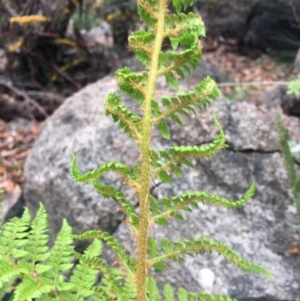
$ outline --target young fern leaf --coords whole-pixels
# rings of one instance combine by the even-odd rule
[[[41,297],[44,294],[48,293],[52,290],[52,286],[48,285],[42,285],[33,277],[29,275],[25,275],[23,278],[22,282],[19,284],[14,293],[14,297],[13,301],[21,301],[30,300]]]
[[[235,251],[221,242],[217,242],[204,236],[201,239],[195,238],[191,241],[187,239],[184,240],[184,244],[178,241],[174,241],[172,244],[166,237],[161,240],[161,244],[164,251],[164,254],[150,259],[149,262],[150,266],[154,266],[161,262],[163,262],[168,259],[179,261],[183,261],[181,255],[186,254],[190,255],[195,254],[202,253],[206,251],[212,252],[213,251],[217,252],[219,255],[223,255],[227,260],[238,267],[242,270],[248,273],[262,274],[270,279],[274,279],[270,272],[261,266],[257,264],[252,263],[248,261],[242,257]]]
[[[199,297],[201,301],[238,301],[235,299],[231,298],[227,296],[219,295],[213,295],[203,292],[201,292]]]
[[[48,258],[45,265],[49,267],[49,270],[45,271],[41,276],[42,281],[52,286],[55,290],[62,291],[67,290],[71,290],[72,285],[65,283],[63,277],[64,273],[68,272],[74,265],[72,262],[74,255],[73,246],[72,229],[69,225],[64,218],[61,229],[57,236],[57,238]]]
[[[126,200],[122,191],[121,190],[108,185],[103,185],[98,182],[98,180],[94,180],[93,179],[92,184],[96,191],[100,194],[105,198],[111,198],[115,201],[118,202],[122,205],[122,209],[126,215],[132,226],[136,229],[137,229],[138,225],[138,217],[133,206]]]
[[[140,105],[139,110],[141,117],[125,107],[116,93],[110,93],[105,100],[105,110],[128,136],[136,141],[142,158],[132,169],[121,163],[110,162],[84,174],[80,173],[75,155],[72,160],[71,173],[76,182],[90,182],[98,193],[121,204],[127,217],[126,225],[130,226],[137,243],[137,249],[133,255],[129,255],[117,239],[107,233],[95,230],[87,231],[79,235],[73,235],[70,226],[64,221],[53,248],[49,251],[47,245],[48,238],[46,213],[42,205],[33,223],[27,209],[21,219],[13,219],[6,224],[0,236],[0,288],[4,289],[18,277],[22,280],[14,292],[13,301],[24,301],[35,299],[39,301],[61,300],[76,301],[90,300],[99,301],[161,301],[232,301],[231,299],[202,293],[198,295],[179,288],[176,298],[172,288],[168,284],[164,288],[164,298],[161,294],[153,277],[149,277],[149,268],[165,269],[167,260],[183,261],[183,255],[193,255],[204,252],[216,252],[244,271],[266,275],[271,278],[271,274],[261,266],[247,261],[229,247],[206,237],[198,239],[171,242],[166,238],[162,239],[160,249],[150,233],[151,223],[167,224],[170,217],[182,219],[179,210],[191,211],[200,202],[235,208],[245,203],[254,194],[254,185],[251,186],[242,199],[234,202],[205,192],[189,192],[176,196],[162,199],[162,206],[151,194],[152,179],[156,177],[171,184],[173,174],[179,177],[184,176],[178,164],[184,164],[193,168],[193,164],[188,160],[210,157],[226,146],[224,132],[217,119],[213,115],[213,120],[219,130],[219,134],[214,141],[203,146],[177,146],[157,152],[151,149],[152,128],[155,124],[163,137],[170,139],[171,135],[166,120],[170,119],[182,126],[180,115],[190,118],[197,108],[201,111],[209,106],[220,95],[216,83],[209,78],[205,78],[193,91],[181,93],[171,97],[164,97],[159,101],[155,99],[155,86],[159,76],[165,76],[167,84],[176,89],[179,87],[178,80],[197,67],[203,51],[198,40],[206,34],[201,17],[191,12],[187,15],[180,12],[197,1],[193,0],[171,0],[177,13],[172,15],[167,9],[169,0],[137,0],[139,14],[148,29],[133,33],[129,39],[129,43],[138,60],[147,68],[146,72],[134,73],[127,67],[117,71],[117,80],[121,91],[134,98]],[[126,185],[133,189],[139,198],[138,214],[119,188],[102,184],[101,176],[108,172],[115,172]],[[117,254],[117,267],[108,267],[98,256],[101,251],[100,238]],[[73,251],[73,239],[82,239],[95,240],[83,255]],[[164,52],[161,47],[166,37],[170,40],[173,50]],[[74,265],[74,254],[80,261],[71,273]],[[99,273],[103,274],[100,285],[96,279]]]
[[[73,239],[84,240],[102,239],[115,253],[117,256],[119,260],[124,266],[130,274],[135,272],[135,260],[128,255],[125,250],[125,247],[119,244],[118,240],[114,237],[107,233],[99,230],[88,230],[90,231],[85,231],[84,233],[77,235],[73,235]]]
[[[0,251],[0,255],[2,259],[5,255],[6,258],[17,256],[15,257],[21,257],[25,255],[22,249],[24,245],[28,242],[27,238],[30,225],[31,221],[31,217],[27,208],[25,208],[24,212],[21,218],[13,218],[6,223],[2,231],[0,239],[0,244],[1,246]]]
[[[74,284],[77,299],[81,298],[85,298],[91,296],[94,292],[90,288],[94,286],[96,278],[99,273],[99,269],[94,268],[90,263],[87,263],[88,260],[81,259],[79,263],[76,266],[71,277],[71,283]],[[96,258],[97,260],[100,253],[101,255],[102,245],[101,241],[97,240],[93,240],[90,246],[85,250],[84,255],[80,254],[81,258],[85,258],[92,259]]]
[[[119,96],[115,93],[110,93],[107,97],[105,101],[104,106],[106,110],[106,116],[111,115],[114,122],[119,122],[119,127],[124,130],[124,132],[130,134],[128,135],[138,141],[141,139],[140,130],[141,118],[133,113],[129,110],[122,104]],[[127,87],[126,82],[121,88],[129,93],[134,93],[128,91],[128,87]]]
[[[177,14],[179,14],[183,8],[185,11],[188,7],[189,6],[190,6],[197,2],[199,0],[172,0],[172,3],[176,10]]]
[[[161,299],[160,293],[159,291],[155,280],[154,277],[149,277],[147,280],[147,301],[160,301]]]
[[[169,198],[165,197],[162,199],[162,203],[164,206],[164,210],[159,211],[157,202],[152,201],[151,206],[154,206],[154,210],[151,211],[156,213],[152,215],[152,220],[156,223],[162,225],[168,224],[167,220],[173,217],[178,218],[176,219],[184,220],[182,216],[177,212],[180,210],[184,210],[192,212],[192,208],[190,207],[198,208],[197,202],[210,203],[217,206],[221,206],[226,207],[231,209],[235,209],[243,205],[251,199],[254,194],[255,190],[255,184],[253,183],[249,188],[243,197],[239,200],[235,201],[231,201],[225,198],[222,198],[214,194],[209,194],[203,191],[182,193],[183,194]]]
[[[284,159],[285,165],[287,171],[290,184],[292,188],[296,206],[297,208],[298,213],[300,216],[300,174],[297,174],[297,173],[293,156],[290,149],[288,142],[290,138],[287,130],[283,127],[279,118],[277,118],[277,123],[276,123],[278,135],[279,135],[279,139],[280,145]]]
[[[166,110],[160,115],[152,118],[152,124],[158,123],[167,118],[171,118],[177,114],[181,114],[189,118],[190,116],[189,111],[195,112],[193,107],[197,107],[201,111],[211,105],[211,100],[216,100],[219,95],[219,91],[215,82],[211,79],[207,77],[200,84],[196,86],[194,91],[178,93],[176,97],[166,98],[167,97],[162,98],[162,103]]]
[[[182,177],[182,171],[174,164],[181,163],[193,168],[193,164],[186,158],[205,158],[213,156],[220,150],[227,147],[226,143],[226,138],[223,130],[217,119],[213,115],[213,120],[219,130],[219,134],[218,135],[213,142],[203,146],[180,146],[172,147],[167,150],[160,150],[159,154],[153,150],[151,152],[152,164],[154,168],[153,175],[158,176],[161,180],[169,183],[172,182],[170,176],[166,175],[167,171],[175,173],[176,176]]]
[[[18,262],[19,265],[27,269],[29,274],[35,271],[41,273],[45,271],[45,266],[41,266],[38,262],[41,262],[47,259],[49,255],[49,249],[47,245],[49,240],[48,229],[47,214],[44,207],[41,203],[35,218],[34,219],[31,224],[31,228],[28,235],[28,240],[24,248],[26,252],[26,258]],[[50,266],[47,268],[50,269]]]
[[[204,24],[200,16],[190,12],[188,15],[182,14],[174,14],[171,16],[166,16],[165,25],[165,36],[170,38],[171,46],[175,50],[180,46],[187,48],[182,51],[168,51],[165,54],[165,63],[158,71],[158,75],[165,75],[167,83],[172,87],[176,89],[178,88],[178,83],[175,75],[175,71],[182,79],[186,78],[182,69],[191,74],[190,66],[191,68],[196,69],[202,53],[200,44],[198,39],[203,37],[205,34]]]
[[[133,51],[134,51],[136,59],[142,63],[145,67],[149,67],[151,62],[152,51],[152,47],[154,43],[155,38],[155,34],[152,32],[143,31],[139,31],[132,34],[129,38],[129,44]],[[158,66],[164,66],[165,64],[165,59],[164,55],[161,51],[158,60]]]
[[[129,96],[133,97],[134,100],[140,101],[144,99],[146,92],[146,85],[148,78],[148,74],[146,71],[139,73],[133,73],[128,67],[124,67],[126,68],[120,69],[116,72],[116,75],[117,81],[121,91],[125,93]],[[139,119],[140,123],[141,119]],[[114,109],[115,111],[115,106]]]
[[[98,179],[105,173],[112,171],[116,173],[121,175],[126,178],[128,177],[130,180],[131,169],[125,165],[120,163],[111,162],[105,163],[102,166],[83,175],[80,172],[77,164],[77,160],[75,156],[73,155],[72,154],[71,172],[71,176],[72,174],[74,180],[78,182],[86,182]]]
[[[136,189],[136,183],[131,176],[131,169],[125,165],[120,163],[116,163],[112,162],[103,164],[100,168],[94,170],[82,175],[78,169],[77,160],[73,154],[71,168],[71,173],[75,181],[82,182],[91,182],[96,191],[100,194],[105,198],[111,198],[122,205],[124,211],[130,221],[137,227],[138,219],[133,206],[125,199],[124,195],[121,190],[109,185],[104,185],[99,182],[99,178],[105,173],[112,171],[118,174],[120,174],[125,181],[127,180],[128,185]]]

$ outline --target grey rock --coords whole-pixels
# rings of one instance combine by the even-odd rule
[[[199,0],[196,5],[203,19],[209,35],[228,35],[232,37],[238,38],[242,37],[246,29],[246,23],[247,19],[252,7],[261,0],[243,0],[242,2],[238,0]]]
[[[299,23],[300,8],[298,0],[291,0],[287,1],[283,0],[262,0],[252,7],[250,12],[246,21],[246,33],[244,39],[247,44],[263,51],[272,52],[276,52],[278,58],[281,58],[286,61],[288,60],[294,59],[299,47],[299,38],[300,30],[298,26],[294,26]]]
[[[283,111],[286,115],[300,117],[300,96],[294,95],[289,95],[285,94],[282,99],[282,107]]]
[[[62,217],[67,217],[75,232],[79,233],[89,228],[99,228],[111,232],[123,218],[122,213],[115,213],[117,206],[113,202],[101,198],[92,188],[89,184],[83,185],[74,182],[69,172],[72,152],[77,156],[79,165],[82,172],[86,172],[99,166],[104,162],[115,160],[124,163],[124,159],[130,164],[138,159],[138,154],[134,151],[133,145],[125,134],[120,133],[116,139],[117,128],[105,114],[103,108],[104,97],[107,91],[113,91],[117,84],[110,77],[89,86],[65,101],[63,105],[50,117],[44,125],[39,136],[34,145],[31,153],[26,162],[24,169],[24,175],[25,179],[24,190],[26,202],[33,213],[37,211],[40,202],[44,203],[49,213],[49,221],[53,232],[51,238],[53,242],[53,234],[58,232],[61,226]],[[106,181],[117,184],[117,179],[110,175]],[[122,155],[127,153],[126,158]]]
[[[242,102],[233,102],[221,97],[210,109],[185,122],[182,130],[175,124],[170,124],[172,140],[166,142],[157,132],[153,132],[153,147],[157,149],[173,145],[194,144],[199,145],[212,141],[217,132],[212,120],[213,111],[225,130],[229,148],[220,152],[214,159],[195,162],[196,166],[195,170],[183,168],[185,176],[183,180],[175,179],[173,185],[163,184],[154,189],[153,195],[159,199],[164,196],[170,196],[190,190],[203,190],[234,200],[240,198],[252,182],[256,182],[257,190],[253,200],[241,208],[235,211],[201,204],[192,213],[182,212],[187,222],[171,221],[171,225],[166,227],[153,226],[153,234],[158,240],[166,236],[171,240],[177,239],[199,237],[206,235],[231,246],[239,252],[247,259],[263,265],[273,273],[275,279],[273,282],[260,276],[246,275],[215,254],[187,257],[185,263],[181,264],[174,262],[169,263],[170,270],[154,272],[160,284],[169,283],[176,288],[183,287],[191,291],[198,292],[206,288],[213,294],[228,294],[241,300],[255,298],[300,301],[300,256],[289,256],[287,251],[294,241],[299,241],[299,234],[291,226],[299,223],[282,157],[279,151],[274,121],[276,114],[280,114],[287,128],[300,127],[300,120],[282,115],[280,105],[267,108]],[[116,204],[97,195],[89,184],[75,184],[68,173],[72,152],[78,157],[79,166],[82,171],[88,171],[107,161],[125,162],[130,165],[138,160],[138,154],[134,151],[135,145],[104,115],[103,102],[108,92],[119,91],[114,77],[109,76],[87,87],[68,99],[47,121],[26,163],[24,192],[26,201],[32,211],[37,211],[39,201],[43,201],[49,213],[53,237],[60,227],[62,217],[66,217],[77,233],[90,228],[99,228],[111,232],[123,242],[128,251],[132,252],[135,248],[132,236],[125,225],[120,223],[123,218],[122,214],[115,212]],[[210,270],[215,277],[212,289],[203,280],[203,269]],[[158,84],[158,95],[170,95],[170,90],[164,81],[160,80]],[[180,86],[180,91],[191,89],[195,78]],[[108,176],[104,181],[119,185],[118,179]],[[125,105],[136,111],[136,105],[125,98]],[[134,202],[134,198],[125,190],[128,197]],[[112,260],[108,251],[106,255],[107,260]]]

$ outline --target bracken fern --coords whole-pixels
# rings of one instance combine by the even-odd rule
[[[244,204],[253,196],[255,188],[254,183],[240,200],[234,201],[202,191],[187,192],[177,196],[167,197],[157,200],[151,194],[151,184],[155,178],[171,184],[173,176],[183,177],[182,164],[194,168],[191,159],[199,159],[213,156],[220,150],[226,147],[224,132],[216,117],[211,116],[219,132],[214,141],[204,146],[177,146],[161,150],[155,150],[150,147],[151,135],[154,125],[164,138],[170,139],[171,135],[168,128],[167,119],[182,125],[180,115],[190,118],[197,108],[201,111],[209,106],[220,94],[214,81],[209,78],[204,79],[194,90],[187,93],[178,93],[170,98],[154,99],[157,78],[163,75],[171,88],[178,89],[178,78],[183,79],[196,68],[201,57],[201,46],[198,39],[205,36],[204,25],[199,15],[191,13],[187,15],[180,12],[197,1],[191,0],[172,0],[176,13],[171,14],[167,9],[168,0],[139,0],[137,4],[141,20],[145,23],[147,30],[136,32],[129,37],[129,45],[133,50],[137,59],[145,66],[146,71],[139,73],[132,73],[128,67],[117,71],[117,79],[121,91],[130,96],[140,105],[140,114],[133,113],[123,105],[119,96],[115,93],[110,93],[105,100],[105,110],[128,136],[135,141],[141,154],[140,162],[130,166],[114,162],[105,163],[100,167],[85,174],[80,173],[75,155],[72,160],[71,173],[76,182],[90,182],[97,192],[105,198],[110,198],[119,203],[126,216],[126,224],[131,230],[137,246],[135,253],[129,255],[116,238],[100,230],[91,230],[75,236],[65,220],[51,251],[47,246],[48,236],[47,231],[46,212],[41,204],[37,217],[32,221],[26,209],[21,219],[15,218],[7,223],[1,235],[0,282],[5,289],[14,283],[15,279],[22,279],[13,293],[14,300],[101,300],[174,301],[202,301],[233,300],[228,297],[211,295],[204,292],[189,293],[181,287],[175,294],[171,285],[165,285],[163,292],[159,290],[155,280],[149,273],[151,268],[165,269],[167,260],[184,261],[184,254],[195,255],[206,251],[220,254],[233,264],[245,272],[261,274],[271,278],[271,274],[261,266],[247,261],[228,246],[207,237],[202,237],[171,242],[165,237],[158,243],[150,233],[150,229],[153,224],[164,226],[173,218],[183,220],[181,210],[192,211],[201,202],[234,209]],[[101,183],[101,176],[108,172],[114,172],[120,177],[123,183],[131,188],[139,198],[139,208],[138,213],[126,198],[120,189]],[[115,266],[109,266],[99,258],[103,241],[116,255]],[[93,241],[84,254],[75,253],[72,240],[89,240]],[[173,50],[163,52],[161,47],[165,38],[169,38]],[[74,257],[79,261],[78,265],[74,263]]]

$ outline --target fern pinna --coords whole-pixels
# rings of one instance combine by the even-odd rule
[[[193,4],[196,0],[171,0],[177,12],[172,14],[168,9],[168,0],[137,0],[138,12],[147,29],[132,34],[129,38],[129,45],[133,50],[137,59],[145,66],[146,72],[134,73],[127,67],[117,71],[116,76],[121,91],[133,98],[140,106],[139,114],[132,112],[122,104],[120,97],[115,93],[110,93],[105,100],[105,110],[128,136],[135,141],[141,154],[141,160],[131,167],[115,162],[105,163],[100,167],[85,174],[80,173],[75,155],[72,160],[71,173],[75,181],[91,183],[97,192],[105,198],[110,198],[120,203],[126,216],[126,225],[131,229],[137,245],[136,252],[128,254],[118,240],[107,233],[96,230],[87,231],[79,235],[73,235],[68,224],[64,222],[53,249],[49,251],[46,246],[47,238],[45,212],[42,206],[37,216],[31,224],[27,210],[21,219],[14,218],[6,225],[1,238],[6,247],[1,248],[0,279],[2,286],[13,283],[16,278],[23,278],[14,293],[14,300],[32,300],[33,298],[43,300],[132,300],[143,301],[174,300],[185,301],[232,300],[228,297],[210,295],[204,292],[189,293],[181,287],[175,294],[171,285],[165,285],[162,293],[158,288],[155,279],[150,276],[150,269],[165,269],[167,260],[184,261],[184,254],[193,255],[207,251],[215,251],[245,272],[262,274],[271,278],[271,274],[261,266],[247,261],[228,246],[207,237],[202,237],[171,242],[166,237],[158,244],[150,232],[151,225],[156,224],[166,226],[172,218],[183,220],[181,210],[191,211],[198,206],[198,202],[208,202],[233,209],[242,205],[253,196],[256,187],[252,184],[241,200],[233,201],[201,191],[187,192],[177,196],[155,199],[150,193],[151,184],[155,178],[171,184],[173,176],[183,177],[181,166],[186,165],[193,168],[191,160],[211,157],[226,146],[225,136],[222,128],[215,116],[211,117],[219,131],[214,141],[204,146],[177,146],[161,150],[153,150],[150,145],[152,131],[154,125],[164,138],[171,139],[167,119],[182,125],[181,115],[190,118],[197,108],[201,111],[209,106],[219,95],[219,91],[214,81],[207,78],[197,85],[193,91],[159,99],[155,99],[154,95],[157,78],[163,75],[171,88],[178,89],[178,79],[183,79],[196,68],[201,57],[201,46],[198,40],[205,36],[205,28],[200,16],[193,13],[185,14],[180,11]],[[114,172],[120,177],[123,183],[131,188],[139,198],[139,207],[138,212],[125,197],[121,189],[101,183],[101,176],[108,172]],[[110,267],[98,257],[101,247],[100,241],[106,243],[116,254],[116,265]],[[81,239],[94,241],[84,254],[76,253],[71,247],[73,239]],[[173,50],[163,52],[161,47],[165,39],[169,39]],[[76,266],[71,259],[73,255],[80,261]],[[98,280],[97,276],[100,271],[102,278]]]

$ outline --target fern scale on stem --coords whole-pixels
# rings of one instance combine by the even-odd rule
[[[142,125],[142,135],[144,138],[140,146],[142,157],[141,171],[143,171],[140,176],[139,181],[140,186],[144,188],[139,192],[140,203],[138,240],[137,242],[138,258],[136,278],[137,290],[137,301],[144,301],[146,298],[146,284],[148,271],[147,260],[148,237],[149,227],[149,190],[151,178],[151,151],[150,144],[152,123],[151,121],[152,113],[152,108],[151,104],[155,89],[155,87],[158,75],[158,63],[161,47],[164,37],[164,24],[168,0],[159,0],[159,7],[156,30],[156,34],[152,50],[152,55],[149,73],[149,78],[147,88],[147,93],[143,105],[143,110],[144,117]],[[144,1],[137,1],[139,3]]]

